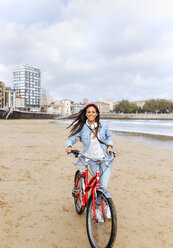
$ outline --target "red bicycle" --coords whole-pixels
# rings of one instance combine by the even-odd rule
[[[116,237],[117,229],[117,217],[115,208],[109,192],[104,189],[100,187],[100,178],[99,167],[101,163],[106,162],[111,162],[115,157],[115,153],[112,153],[112,159],[107,159],[95,160],[91,158],[87,157],[82,153],[77,150],[72,150],[72,153],[81,160],[85,167],[85,172],[81,169],[77,170],[75,174],[74,181],[74,187],[72,191],[72,195],[74,198],[74,202],[76,211],[80,216],[84,211],[87,205],[86,219],[87,233],[90,244],[92,248],[103,248],[101,247],[108,248],[113,247],[114,242]],[[91,178],[88,183],[88,176],[89,168],[88,170],[89,161],[94,161],[97,165],[96,174]],[[88,194],[91,189],[89,200],[88,198]],[[82,157],[88,161],[83,162]]]

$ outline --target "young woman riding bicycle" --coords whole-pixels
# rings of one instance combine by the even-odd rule
[[[84,147],[83,153],[86,155],[95,159],[110,158],[113,151],[113,144],[111,135],[109,131],[108,126],[105,122],[100,122],[100,113],[98,107],[94,104],[88,104],[85,108],[80,111],[76,117],[76,118],[68,128],[72,127],[69,137],[66,143],[66,152],[71,154],[72,148],[79,138],[82,142]],[[113,160],[108,167],[106,163],[102,163],[99,168],[100,168],[100,186],[105,189],[107,189],[108,183],[111,173],[113,165]],[[90,162],[90,167],[93,175],[97,174],[96,173],[96,163],[93,161]],[[83,165],[79,159],[75,165]]]
[[[107,190],[108,183],[112,169],[115,156],[113,152],[113,145],[112,138],[106,123],[100,121],[100,115],[98,107],[94,104],[89,104],[76,115],[75,119],[69,127],[72,127],[70,133],[69,137],[66,143],[66,153],[73,153],[78,159],[76,165],[81,165],[85,167],[85,171],[78,169],[75,174],[74,181],[74,187],[72,191],[72,195],[74,198],[75,209],[78,214],[82,214],[87,206],[86,217],[86,223],[88,238],[92,248],[109,248],[113,247],[115,241],[117,229],[117,223],[116,210],[110,194]],[[72,149],[73,146],[79,138],[82,142],[84,148],[82,152]],[[88,164],[90,167],[93,176],[88,182]],[[91,191],[90,196],[88,200],[88,192]]]

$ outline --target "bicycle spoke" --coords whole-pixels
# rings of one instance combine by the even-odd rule
[[[111,221],[108,221],[106,218],[104,219],[101,208],[99,207],[96,209],[100,211],[101,215],[102,219],[103,217],[103,222],[97,222],[92,215],[93,203],[90,209],[90,227],[92,231],[92,235],[94,240],[98,247],[101,246],[101,247],[105,247],[107,244],[110,238],[111,228]]]
[[[91,200],[89,206],[88,204],[87,221],[88,234],[90,241],[91,244],[92,242],[93,247],[112,247],[108,244],[113,244],[115,235],[114,224],[115,226],[114,218],[116,217],[112,216],[112,212],[107,219],[108,216],[106,212],[106,208],[110,205],[108,201],[104,196],[103,194],[99,194],[100,199],[98,200],[102,203],[100,205],[96,207],[96,219],[94,218],[93,205],[93,200]],[[98,218],[97,216],[97,210],[99,214]]]
[[[74,187],[75,185],[74,190],[74,200],[76,211],[78,214],[82,214],[84,212],[83,201],[83,194],[84,192],[82,180],[85,180],[82,178],[81,177],[77,186],[76,185],[80,176],[80,172],[78,170],[75,177]]]

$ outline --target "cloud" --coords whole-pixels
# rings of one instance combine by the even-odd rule
[[[0,81],[6,82],[7,78],[8,80],[9,74],[9,68],[5,66],[2,64],[0,64],[0,74],[1,76]]]
[[[14,0],[16,1],[10,0],[0,0],[0,17],[2,21],[7,22],[23,23],[26,27],[36,23],[45,23],[50,24],[58,20],[58,21],[61,20],[61,14],[65,5],[64,6],[64,1],[50,0],[51,1],[45,0],[39,0],[35,1],[31,0]]]
[[[94,0],[90,0],[86,1],[82,0],[56,1],[38,0],[37,2],[16,0],[17,1],[8,0],[4,1],[0,0],[0,28],[1,32],[0,47],[1,66],[4,70],[0,68],[0,80],[12,85],[12,67],[18,64],[25,63],[41,69],[42,75],[42,84],[50,93],[55,99],[68,98],[78,101],[86,97],[93,100],[96,100],[102,97],[107,98],[111,98],[116,101],[125,98],[131,100],[165,97],[166,98],[173,98],[173,85],[171,80],[173,79],[172,67],[173,59],[173,30],[172,32],[173,18],[172,14],[173,6],[173,2],[168,0],[162,1],[140,1],[134,0],[130,1],[102,0],[98,1]]]

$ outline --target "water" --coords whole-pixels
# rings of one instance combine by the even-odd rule
[[[128,139],[132,139],[153,145],[169,149],[173,149],[173,120],[101,120],[108,123],[109,127],[110,130],[113,131],[113,134],[118,136],[122,136],[128,138]],[[61,120],[60,122],[62,123],[69,124],[73,121],[69,120]]]
[[[173,121],[171,120],[108,120],[110,130],[112,130],[114,135],[122,136],[127,138],[130,139],[156,146],[168,149],[173,149]]]
[[[161,135],[166,136],[173,137],[173,120],[110,120],[108,121],[110,129],[110,130],[122,132],[138,133],[142,134]]]

